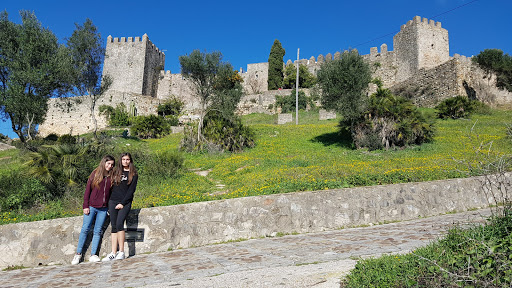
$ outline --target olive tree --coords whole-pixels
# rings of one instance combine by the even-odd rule
[[[330,61],[323,64],[317,74],[319,85],[322,91],[321,99],[321,103],[324,108],[334,110],[338,112],[344,117],[344,121],[352,125],[366,109],[368,98],[366,92],[371,81],[371,72],[369,64],[359,55],[357,51],[346,51],[341,54],[341,58]]]
[[[243,93],[240,83],[242,80],[237,71],[234,71],[232,65],[222,61],[222,56],[221,52],[204,53],[198,50],[194,50],[190,55],[184,55],[179,57],[182,76],[189,80],[193,90],[200,101],[197,141],[200,142],[204,139],[202,132],[204,119],[207,113],[211,110],[216,110],[222,113],[223,117],[228,118],[233,115]]]
[[[48,98],[55,96],[59,96],[66,92],[69,87],[69,76],[66,68],[69,63],[69,56],[66,47],[59,45],[57,38],[49,29],[44,28],[32,12],[20,11],[22,24],[11,23],[5,10],[0,16],[0,110],[3,119],[9,119],[13,130],[19,137],[20,141],[24,142],[31,139],[30,131],[38,124],[43,123],[48,107]]]
[[[89,101],[88,105],[94,126],[94,135],[96,138],[97,128],[97,121],[94,113],[97,101],[101,98],[112,83],[111,79],[108,75],[104,75],[102,80],[102,66],[105,55],[105,50],[101,36],[96,27],[90,19],[86,19],[83,25],[75,24],[76,27],[72,35],[67,41],[67,45],[70,51],[71,59],[71,65],[70,74],[72,78],[72,85],[74,89],[74,93],[79,96],[83,96],[87,97]]]

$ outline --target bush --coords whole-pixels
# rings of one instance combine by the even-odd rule
[[[342,121],[340,125],[342,129],[346,129],[351,131],[352,139],[357,148],[367,148],[371,150],[394,147],[401,147],[414,144],[418,145],[432,140],[434,135],[433,123],[433,119],[428,119],[413,105],[411,101],[399,96],[393,95],[389,89],[378,88],[377,92],[370,96],[368,106],[368,110],[353,124]]]
[[[163,136],[169,133],[170,129],[169,124],[161,117],[153,115],[147,116],[138,116],[133,119],[133,123],[130,129],[131,135],[144,139],[153,138],[158,138]]]
[[[57,134],[53,133],[52,133],[48,135],[43,139],[46,141],[57,141],[59,137]]]
[[[153,177],[176,178],[181,169],[183,168],[184,158],[181,154],[177,152],[167,151],[163,152],[145,156],[140,171],[141,174],[146,175]]]
[[[61,135],[57,140],[57,143],[62,144],[76,144],[76,137],[69,134],[63,134],[65,135]]]
[[[164,103],[158,105],[157,110],[158,115],[161,116],[168,116],[170,115],[175,116],[179,116],[184,106],[184,102],[176,97],[172,97],[164,102]]]
[[[299,67],[299,88],[309,88],[315,85],[317,80],[315,76],[309,72],[307,66],[301,64]],[[285,67],[284,75],[285,74],[283,81],[283,88],[288,89],[292,89],[296,88],[296,80],[297,70],[295,64],[290,64]]]
[[[198,142],[197,139],[197,127],[186,129],[184,137],[181,144],[181,148],[187,151],[197,151],[220,152],[226,151],[237,152],[241,151],[245,148],[249,148],[254,147],[255,143],[254,136],[254,132],[248,127],[243,125],[240,119],[236,117],[230,118],[223,117],[222,113],[214,111],[210,111],[204,119],[203,133],[204,139]]]
[[[11,210],[16,210],[26,208],[30,208],[35,202],[47,200],[47,196],[49,195],[49,191],[36,179],[26,177],[19,172],[13,171],[8,175],[0,178],[0,207],[2,211]]]
[[[179,124],[179,118],[176,116],[172,115],[168,115],[164,117],[165,121],[171,126],[178,126]]]
[[[477,100],[471,100],[464,96],[455,96],[457,97],[452,97],[444,100],[435,107],[438,111],[438,117],[442,119],[450,118],[454,119],[465,118],[470,116],[474,112],[477,107],[482,107],[483,103],[479,105]]]
[[[124,103],[120,103],[114,109],[112,106],[106,105],[101,105],[99,108],[100,114],[104,115],[107,117],[109,125],[115,127],[121,127],[130,125],[130,116]]]
[[[290,94],[291,95],[281,96],[277,95],[276,98],[276,104],[275,102],[276,107],[281,107],[281,113],[288,113],[293,112],[297,109],[295,108],[296,104],[296,91],[294,88]],[[298,97],[298,102],[299,110],[303,110],[307,109],[308,103],[313,108],[314,104],[311,98],[307,97],[304,92],[299,90]]]

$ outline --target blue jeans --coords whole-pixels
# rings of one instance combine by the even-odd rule
[[[77,253],[81,254],[86,240],[90,229],[94,220],[94,227],[92,240],[91,245],[91,255],[97,254],[98,249],[100,242],[102,232],[102,228],[106,218],[108,209],[107,207],[99,208],[89,207],[90,212],[87,216],[84,213],[83,224],[79,237],[77,249]]]

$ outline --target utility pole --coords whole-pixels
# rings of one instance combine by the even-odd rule
[[[297,53],[297,59],[296,66],[297,64],[296,82],[296,125],[298,125],[298,116],[299,118],[298,110],[299,112],[298,104],[298,100],[299,82],[299,54],[300,48],[298,48]]]

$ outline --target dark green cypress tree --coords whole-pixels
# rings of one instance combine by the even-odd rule
[[[276,39],[272,45],[268,60],[269,65],[268,68],[268,90],[275,90],[282,87],[283,79],[283,58],[285,54],[285,49],[282,47],[280,42]]]

